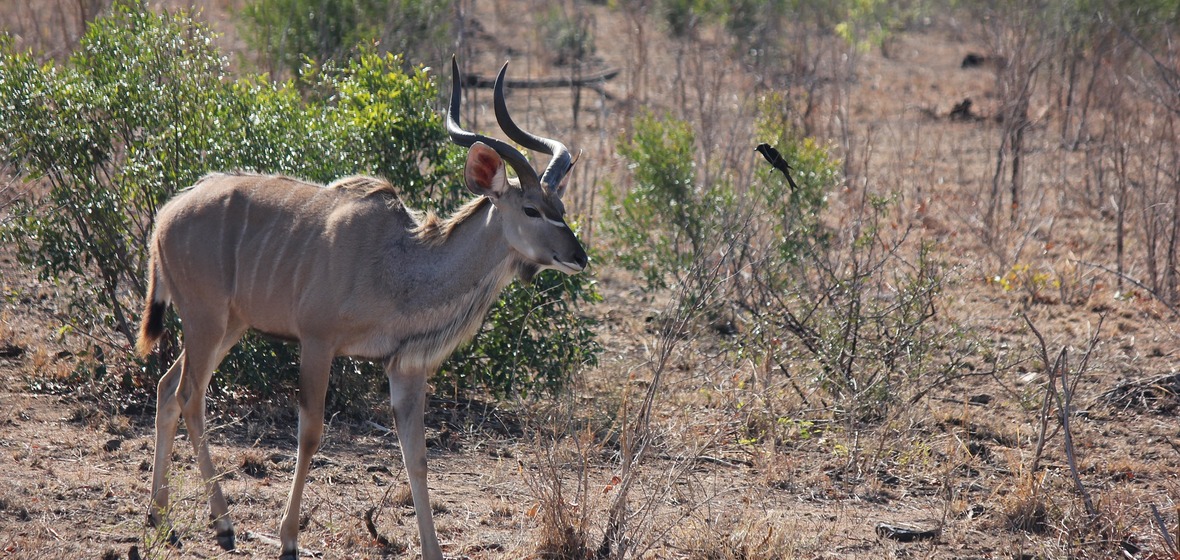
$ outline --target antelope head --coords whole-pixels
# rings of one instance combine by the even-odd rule
[[[511,119],[504,100],[504,80],[508,63],[499,71],[494,88],[494,106],[498,125],[508,137],[522,146],[551,156],[549,164],[540,176],[522,153],[508,143],[464,130],[458,123],[461,98],[461,78],[457,61],[452,57],[453,80],[451,99],[446,122],[447,129],[453,142],[470,149],[464,175],[468,189],[489,199],[500,214],[504,235],[510,247],[522,259],[521,275],[526,281],[541,269],[551,268],[575,275],[587,266],[588,258],[578,239],[565,221],[565,208],[561,200],[574,159],[568,149],[560,142],[523,131]],[[514,169],[516,178],[507,178],[505,163]]]

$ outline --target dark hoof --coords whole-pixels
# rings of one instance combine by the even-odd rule
[[[182,542],[176,531],[172,528],[168,528],[167,542],[168,546],[178,549],[182,549]],[[148,528],[149,527],[157,529],[160,527],[160,522],[151,515],[149,514],[147,521]]]
[[[232,528],[227,531],[219,532],[216,535],[216,540],[221,548],[226,551],[231,551],[235,549],[236,537]]]
[[[287,551],[280,554],[279,560],[298,560],[298,555],[297,551]]]

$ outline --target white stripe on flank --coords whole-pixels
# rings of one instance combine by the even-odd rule
[[[249,218],[250,210],[258,188],[257,182],[251,186],[245,199],[246,201],[237,240],[237,244],[234,250],[232,262],[226,264],[233,267],[235,272],[231,298],[237,302],[240,290],[245,279],[241,272],[241,250],[243,242],[246,237],[246,231],[249,226],[250,222]],[[245,294],[248,298],[249,293],[245,291]]]
[[[271,260],[271,265],[266,284],[267,294],[273,294],[275,287],[275,280],[280,264],[284,259],[286,253],[295,235],[288,234],[283,236],[281,244],[275,252],[267,252],[272,255]],[[316,203],[318,198],[328,190],[324,188],[320,188],[292,213],[293,216],[306,216],[306,210],[312,205]],[[288,281],[288,287],[292,286]]]
[[[264,232],[262,239],[258,244],[258,248],[253,259],[251,274],[249,276],[250,285],[249,290],[244,292],[247,298],[252,301],[266,301],[266,298],[259,299],[255,299],[255,291],[257,284],[259,264],[263,257],[271,254],[267,249],[269,242],[271,236],[279,222],[284,217],[284,213],[277,213],[271,221],[266,227],[262,228]],[[290,189],[286,196],[278,206],[280,208],[287,208],[287,204],[295,193],[296,189]]]

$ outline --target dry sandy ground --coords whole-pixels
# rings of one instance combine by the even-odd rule
[[[991,253],[972,231],[973,200],[979,197],[999,135],[989,122],[950,122],[941,116],[966,96],[987,116],[992,78],[986,70],[960,71],[958,62],[971,45],[953,32],[901,35],[886,58],[873,52],[862,59],[848,105],[862,144],[860,164],[887,187],[904,190],[924,237],[936,243],[949,275],[942,311],[986,339],[991,351],[1010,360],[996,375],[972,375],[937,390],[874,426],[861,427],[817,422],[811,431],[774,448],[741,442],[750,416],[735,406],[759,379],[742,365],[716,366],[708,357],[715,342],[706,331],[679,356],[656,422],[661,445],[645,465],[635,505],[654,503],[653,514],[635,518],[635,540],[654,558],[1053,558],[1168,557],[1149,511],[1155,504],[1175,532],[1180,431],[1170,395],[1115,408],[1098,397],[1123,382],[1175,373],[1178,322],[1164,308],[1143,297],[1116,297],[1113,278],[1089,270],[1092,290],[1080,304],[1038,299],[987,281],[1015,261],[1053,271],[1070,255],[1085,260],[1108,251],[1110,224],[1076,212],[1050,227],[1031,216],[1012,237],[1030,231],[1030,249],[1007,261]],[[211,536],[190,447],[182,441],[175,447],[175,519],[186,544],[181,551],[153,545],[142,523],[148,499],[153,441],[151,404],[124,403],[67,380],[88,341],[77,335],[58,336],[56,288],[20,269],[7,249],[0,253],[0,318],[0,558],[126,558],[132,545],[158,558],[271,557],[278,550],[274,538],[294,465],[294,415],[283,402],[247,406],[215,401],[210,417],[212,447],[240,537],[237,552],[220,552]],[[495,407],[436,399],[428,415],[430,482],[441,541],[447,554],[467,558],[542,558],[542,487],[547,469],[589,489],[580,504],[571,489],[564,501],[600,535],[618,458],[610,442],[591,439],[583,465],[563,454],[551,460],[545,435],[563,415],[600,426],[619,411],[621,388],[638,383],[631,375],[647,354],[651,337],[644,321],[658,310],[621,273],[601,270],[603,365],[581,377],[573,394]],[[304,500],[303,547],[325,558],[415,557],[417,536],[400,456],[387,412],[375,404],[372,421],[332,418]],[[1077,358],[1101,315],[1106,317],[1089,372],[1078,385],[1072,434],[1081,478],[1101,516],[1090,521],[1072,480],[1059,431],[1048,441],[1040,472],[1027,472],[1039,432],[1038,413],[1044,380],[1032,359],[1035,341],[1018,314],[1022,311],[1046,334],[1052,354],[1067,344]],[[881,537],[875,529],[882,523],[942,528],[938,538],[909,543]],[[1029,174],[1044,182],[1055,181],[1056,163],[1046,156]],[[625,45],[598,42],[607,63],[624,60]],[[586,161],[614,170],[619,163],[598,152]],[[377,532],[394,543],[382,546],[365,525],[372,510]],[[1025,510],[1032,532],[1011,527]],[[1042,216],[1062,212],[1052,201],[1043,203]],[[620,23],[602,15],[598,30]],[[590,122],[582,141],[600,134]]]

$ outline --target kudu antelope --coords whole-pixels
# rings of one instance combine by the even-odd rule
[[[573,274],[588,266],[587,255],[566,222],[561,198],[573,159],[564,144],[522,131],[507,114],[503,90],[506,63],[495,83],[494,106],[498,123],[507,136],[524,147],[552,156],[540,177],[522,153],[506,142],[465,131],[458,123],[462,84],[456,60],[452,59],[453,83],[446,126],[452,141],[469,149],[464,175],[467,187],[477,197],[445,219],[406,210],[387,182],[367,177],[349,177],[324,187],[284,177],[243,174],[209,175],[162,207],[150,245],[149,286],[137,350],[147,355],[162,333],[165,308],[173,303],[182,322],[184,350],[158,384],[155,457],[149,523],[165,529],[169,497],[168,472],[179,417],[183,415],[207,490],[215,534],[222,548],[233,549],[235,536],[205,437],[205,396],[214,368],[248,328],[300,342],[298,455],[294,477],[280,527],[281,559],[296,559],[300,504],[311,460],[321,441],[325,398],[332,358],[345,355],[384,361],[397,431],[412,493],[424,560],[442,559],[428,498],[424,410],[427,379],[458,345],[472,338],[493,301],[514,276],[527,280],[546,267]],[[516,180],[506,177],[505,162],[516,171]]]

